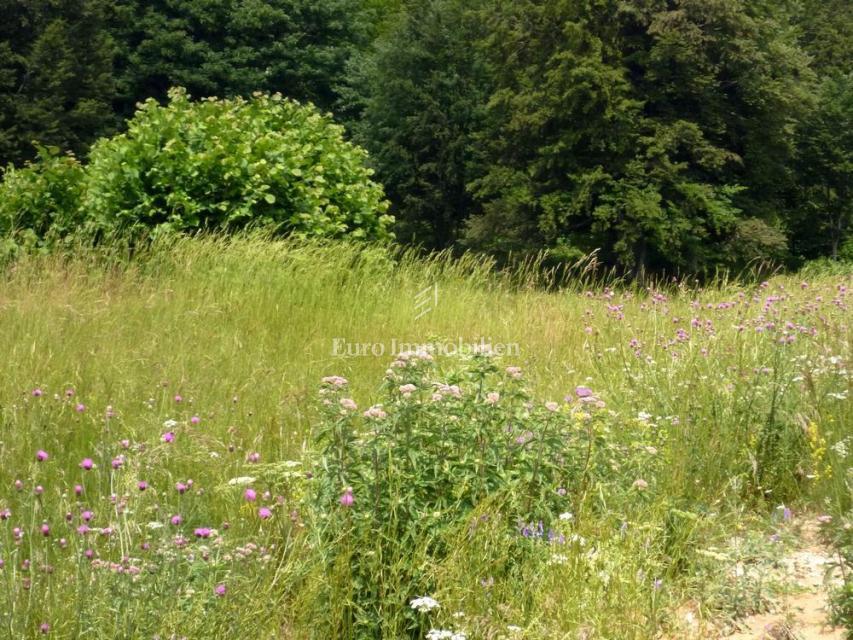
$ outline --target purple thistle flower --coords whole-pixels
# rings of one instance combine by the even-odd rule
[[[90,458],[84,458],[81,462],[79,466],[83,469],[87,471],[92,469],[94,466],[93,460]]]
[[[81,403],[77,403],[75,407],[75,411],[78,413],[81,413],[85,411],[85,405]]]
[[[191,424],[195,425],[199,424],[201,420],[199,416],[195,415],[193,416],[192,416],[190,420]]]
[[[177,482],[175,486],[179,494],[183,494],[187,491],[188,487],[185,483],[181,482]]]
[[[81,512],[81,519],[87,523],[91,521],[92,520],[94,515],[92,511],[88,510]]]
[[[46,622],[44,622],[40,625],[39,630],[42,635],[46,635],[49,634],[51,626]]]
[[[74,490],[75,495],[79,496],[83,494],[83,489],[82,485],[77,484],[79,485],[75,485]]]
[[[40,462],[42,462],[48,460],[49,456],[47,452],[43,450],[38,450],[36,454],[36,460]]]
[[[140,481],[136,484],[140,492],[145,491],[148,487],[148,483],[145,481]]]
[[[178,514],[171,516],[171,524],[175,526],[178,526],[182,524],[182,517]]]
[[[265,520],[270,518],[272,516],[272,512],[269,508],[265,507],[261,507],[258,511],[258,515],[261,519]]]
[[[350,507],[353,505],[354,499],[351,487],[347,487],[344,492],[339,499],[339,503],[344,507]]]
[[[44,394],[43,393],[42,389],[38,388],[36,388],[32,390],[32,396],[35,397],[40,397]]]
[[[168,443],[172,443],[174,440],[175,436],[173,432],[167,432],[163,434],[161,438],[163,442]]]
[[[227,589],[226,585],[222,584],[218,584],[214,589],[214,592],[217,597],[223,597],[227,594]]]
[[[244,493],[244,499],[249,502],[253,502],[257,499],[257,494],[255,490],[251,488],[247,488]]]
[[[198,538],[206,539],[210,537],[212,532],[210,528],[196,528],[194,531],[194,535]]]

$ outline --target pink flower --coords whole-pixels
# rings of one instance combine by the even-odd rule
[[[354,411],[357,409],[357,405],[353,399],[349,398],[343,398],[340,400],[340,404],[343,409],[350,411]]]
[[[486,396],[486,403],[489,404],[494,405],[498,402],[500,398],[500,394],[497,392],[489,392]]]
[[[93,460],[89,458],[84,458],[81,462],[79,466],[83,469],[89,471],[87,470],[91,470],[94,466]]]
[[[201,420],[199,416],[195,415],[193,416],[192,416],[190,420],[191,424],[195,425],[199,424]]]
[[[244,499],[249,502],[254,502],[257,497],[256,491],[251,488],[247,488],[244,493]]]
[[[34,490],[34,493],[37,495],[42,495],[44,491],[44,489],[41,485],[37,485]]]
[[[351,487],[347,487],[344,492],[339,499],[339,503],[344,507],[351,507],[354,501],[354,499]]]
[[[32,390],[32,396],[35,397],[40,397],[43,395],[43,391],[39,388],[36,388]]]
[[[74,490],[75,495],[79,496],[82,495],[83,491],[83,487],[82,486],[78,484],[79,485],[75,485]]]
[[[174,440],[175,436],[173,432],[167,432],[163,434],[161,438],[163,442],[168,443],[172,443]]]
[[[137,484],[139,491],[145,491],[148,487],[148,483],[144,481],[139,481]]]
[[[45,523],[41,525],[40,530],[43,536],[48,537],[50,534],[50,529],[49,524]]]
[[[46,622],[45,622],[40,625],[39,630],[42,635],[46,635],[49,634],[51,626]]]
[[[247,460],[249,463],[255,463],[259,462],[260,458],[261,458],[260,453],[256,452],[253,452],[249,454],[248,453]]]
[[[187,491],[188,487],[185,483],[181,482],[177,482],[175,486],[175,487],[179,494],[183,494]]]
[[[175,395],[174,397],[174,401],[177,403],[181,403],[183,400],[182,396],[180,395]]]
[[[118,469],[122,467],[124,463],[124,457],[122,456],[117,456],[119,457],[114,458],[111,463],[112,468],[117,470]]]
[[[75,411],[78,413],[81,413],[85,411],[85,405],[81,403],[77,403],[75,407]]]
[[[547,402],[545,403],[545,407],[548,411],[552,412],[556,412],[558,409],[558,405],[556,402],[550,401],[552,402]]]
[[[269,508],[265,507],[261,507],[258,511],[258,515],[261,519],[265,520],[270,518],[272,516],[272,512]]]
[[[593,393],[591,389],[585,386],[578,386],[575,390],[576,395],[580,398],[584,398],[589,397],[593,395]]]
[[[210,537],[213,531],[209,528],[196,528],[194,531],[194,535],[198,538],[206,539]]]
[[[36,457],[37,461],[42,462],[48,460],[49,456],[48,453],[43,450],[38,450],[36,454]]]
[[[182,524],[182,517],[178,514],[171,516],[171,524],[175,526],[178,526]]]
[[[226,585],[222,584],[218,584],[214,589],[214,591],[215,595],[219,597],[223,597],[226,595],[227,591]]]
[[[94,515],[92,511],[86,510],[81,513],[81,517],[86,523],[90,522],[93,518]]]
[[[380,405],[374,405],[365,411],[363,415],[368,418],[372,418],[379,419],[386,418],[387,414]]]
[[[336,387],[341,387],[347,385],[348,381],[344,378],[339,376],[329,376],[322,378],[322,382],[331,386]]]

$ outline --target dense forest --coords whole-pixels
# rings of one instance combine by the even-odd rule
[[[143,99],[165,100],[171,87],[183,87],[192,98],[279,93],[333,114],[351,142],[367,149],[376,180],[384,186],[398,241],[435,249],[473,249],[502,257],[545,251],[553,262],[572,260],[597,249],[603,262],[625,272],[706,273],[763,259],[792,266],[817,257],[853,258],[851,187],[853,180],[853,6],[845,0],[0,0],[0,165],[20,167],[38,157],[39,148],[54,147],[85,160],[94,140],[122,132]]]

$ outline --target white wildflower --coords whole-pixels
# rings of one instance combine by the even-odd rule
[[[413,599],[410,603],[410,607],[418,612],[425,613],[437,608],[441,605],[436,600],[428,596],[423,596]]]

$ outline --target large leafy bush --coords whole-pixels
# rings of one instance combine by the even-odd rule
[[[72,233],[80,224],[80,207],[83,166],[71,155],[61,155],[56,147],[38,147],[38,162],[28,163],[20,169],[10,165],[3,171],[0,186],[0,257],[10,255],[22,247],[32,248],[49,246],[55,241]]]
[[[274,95],[258,94],[252,100],[210,98],[193,103],[183,89],[173,89],[166,107],[151,99],[142,105],[124,134],[98,142],[91,151],[87,175],[84,205],[91,229],[98,233],[133,233],[166,227],[178,231],[214,228],[236,229],[251,225],[271,226],[282,232],[328,237],[348,235],[360,238],[388,238],[391,218],[385,215],[382,187],[370,179],[371,172],[364,164],[366,153],[343,139],[343,129],[314,108]]]

